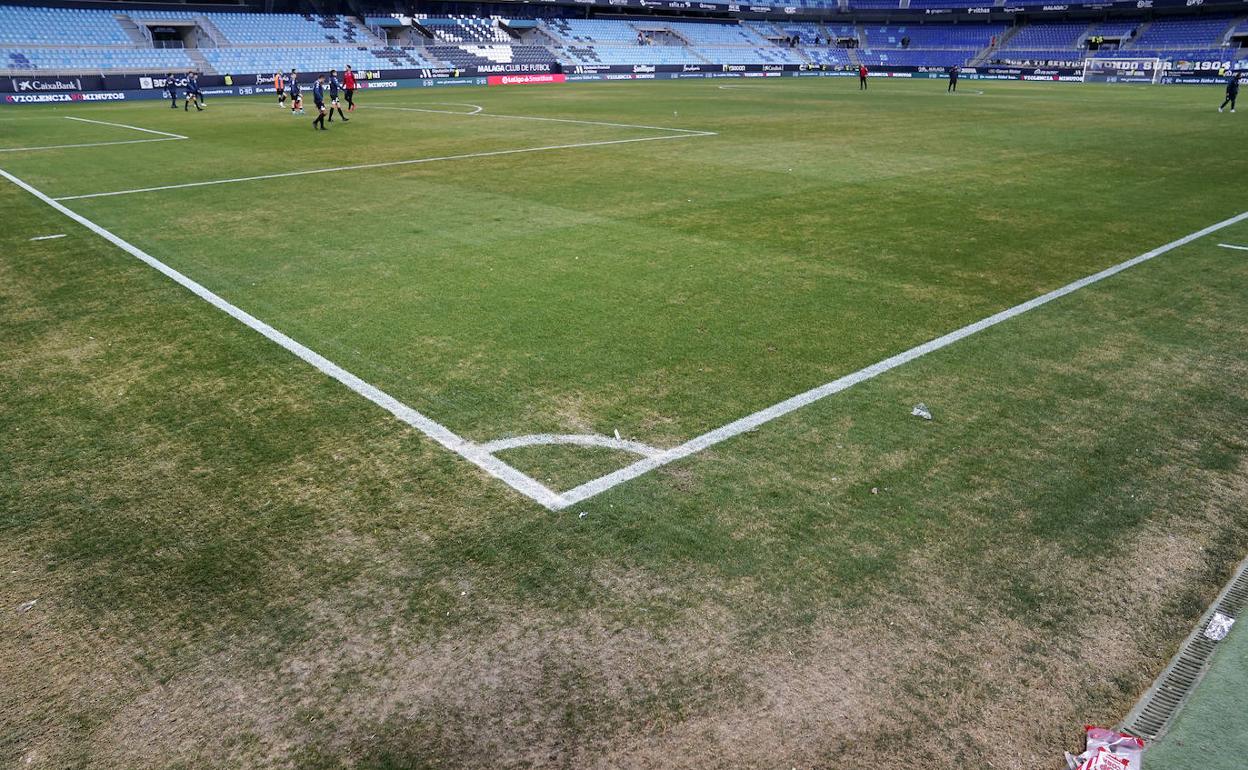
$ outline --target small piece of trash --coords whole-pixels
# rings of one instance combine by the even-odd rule
[[[616,429],[614,431],[614,435],[616,440],[621,440],[621,436],[619,431],[620,430]]]
[[[1210,620],[1204,632],[1204,636],[1213,641],[1222,641],[1226,636],[1236,620],[1216,611]]]
[[[583,511],[579,513],[579,518],[582,519],[586,518],[588,516],[588,512]]]
[[[34,608],[37,604],[37,600],[31,600],[22,603],[18,607],[18,613],[24,613]]]
[[[932,416],[926,404],[920,403],[913,407],[911,414],[922,418],[926,420],[933,420]]]
[[[879,491],[878,487],[872,487],[870,491],[873,495],[875,494],[879,494]]]
[[[1138,737],[1095,726],[1085,725],[1086,741],[1086,748],[1079,756],[1073,756],[1068,751],[1064,753],[1067,770],[1134,770],[1140,768],[1145,747],[1144,741]]]

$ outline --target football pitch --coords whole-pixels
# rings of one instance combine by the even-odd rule
[[[1217,89],[965,82],[952,96],[942,81],[799,79],[360,92],[358,110],[321,133],[268,98],[213,99],[202,114],[158,102],[0,110],[0,330],[0,513],[6,605],[39,604],[0,619],[0,751],[53,766],[814,766],[911,758],[915,767],[989,766],[1002,733],[1027,746],[1023,766],[1052,767],[1088,723],[1121,719],[1248,547],[1248,349],[1247,129],[1236,116],[1217,114]]]

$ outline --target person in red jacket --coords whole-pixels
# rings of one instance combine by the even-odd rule
[[[353,99],[356,86],[356,80],[351,65],[346,65],[343,80],[343,85],[345,98],[348,105],[348,110],[353,112],[355,107]]]
[[[858,71],[860,82],[860,90],[866,90],[867,88],[868,69],[865,64],[860,64],[859,71]]]

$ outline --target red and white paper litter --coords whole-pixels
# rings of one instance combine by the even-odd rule
[[[1131,765],[1130,760],[1124,757],[1114,755],[1110,750],[1102,745],[1087,762],[1080,766],[1079,770],[1127,770]]]
[[[1086,740],[1086,750],[1076,758],[1067,753],[1066,758],[1069,770],[1140,770],[1145,743],[1140,738],[1108,729],[1085,724]]]

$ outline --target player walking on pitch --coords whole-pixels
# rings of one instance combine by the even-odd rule
[[[327,130],[325,123],[326,111],[324,100],[324,76],[319,76],[313,86],[313,90],[314,104],[317,109],[318,113],[317,117],[313,119],[313,126],[315,130],[318,126],[322,130]]]
[[[866,90],[867,88],[868,69],[865,64],[861,64],[858,71],[860,82],[860,90]]]
[[[166,75],[165,85],[171,101],[170,108],[176,110],[177,102],[176,84],[174,74],[171,72]]]
[[[1236,101],[1239,88],[1239,74],[1232,70],[1228,70],[1226,90],[1226,98],[1218,110],[1220,114],[1229,103],[1231,109],[1231,113],[1235,113]]]
[[[277,103],[279,108],[283,108],[286,100],[285,85],[281,71],[279,70],[274,73],[274,85],[277,97]]]
[[[343,112],[339,104],[338,96],[340,85],[336,70],[331,70],[330,81],[329,80],[330,93],[329,122],[333,121],[334,110],[336,109],[343,122],[348,122],[349,120]]]
[[[190,103],[194,100],[198,111],[203,111],[202,100],[199,90],[196,74],[192,71],[187,73],[187,84],[185,88],[184,111],[188,111]]]
[[[300,87],[298,83],[296,70],[292,67],[288,81],[288,87],[290,92],[291,104],[291,112],[292,116],[304,114],[302,103]]]
[[[957,65],[953,65],[949,71],[949,83],[947,88],[947,92],[952,92],[956,93],[957,89],[957,85],[960,73],[960,67]]]
[[[353,98],[356,87],[356,78],[351,66],[346,64],[343,84],[345,97],[348,105],[348,111],[354,111],[355,107]]]

